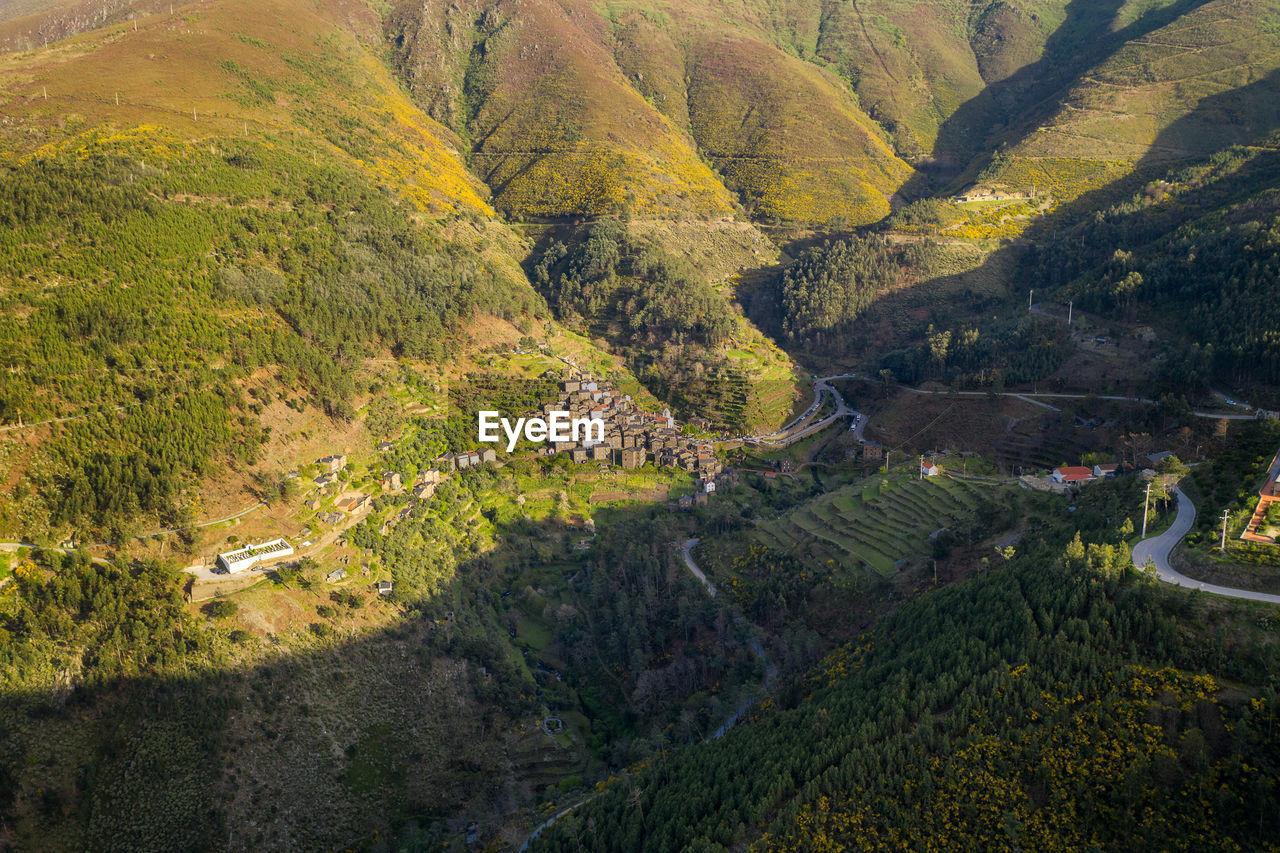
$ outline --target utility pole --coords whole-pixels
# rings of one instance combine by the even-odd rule
[[[923,468],[924,455],[921,453],[920,457],[919,480],[923,480],[924,471]]]
[[[1220,549],[1220,551],[1225,552],[1225,543],[1229,511],[1224,509]]]
[[[1069,302],[1068,326],[1072,326],[1073,308],[1073,300]]]
[[[1146,490],[1146,496],[1144,502],[1144,511],[1141,538],[1146,539],[1147,521],[1151,484],[1149,481]]]
[[[885,455],[885,466],[884,470],[887,475],[889,468],[889,458],[892,450],[886,450]]]

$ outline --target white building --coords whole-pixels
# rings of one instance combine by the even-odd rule
[[[228,573],[237,573],[251,568],[259,563],[293,555],[294,550],[288,542],[282,538],[255,545],[250,545],[236,551],[222,553],[217,556],[217,564]]]

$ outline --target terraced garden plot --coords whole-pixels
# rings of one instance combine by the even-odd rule
[[[907,475],[848,486],[809,502],[782,517],[757,525],[754,537],[771,548],[804,555],[823,561],[832,560],[847,567],[868,566],[884,576],[894,573],[899,561],[923,555],[927,551],[929,534],[971,514],[981,501],[995,493],[992,487],[944,477],[916,480]]]
[[[853,512],[859,510],[862,505],[862,499],[858,496],[845,494],[831,500],[831,506],[840,511],[845,512]]]

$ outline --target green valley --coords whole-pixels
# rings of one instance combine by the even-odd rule
[[[1280,269],[1280,5],[1274,0],[657,0],[195,0],[16,0],[0,8],[0,850],[1274,850],[1280,768],[1274,725],[1280,593],[1280,342],[1274,296]],[[478,431],[483,412],[525,425],[493,442]]]

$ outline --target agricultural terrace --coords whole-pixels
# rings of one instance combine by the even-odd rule
[[[893,574],[901,566],[928,553],[931,534],[970,518],[981,503],[995,498],[1000,488],[944,476],[919,479],[914,471],[879,473],[862,482],[843,487],[804,504],[779,518],[759,523],[751,538],[770,549],[827,564],[831,561],[847,570],[866,567],[885,577]]]

